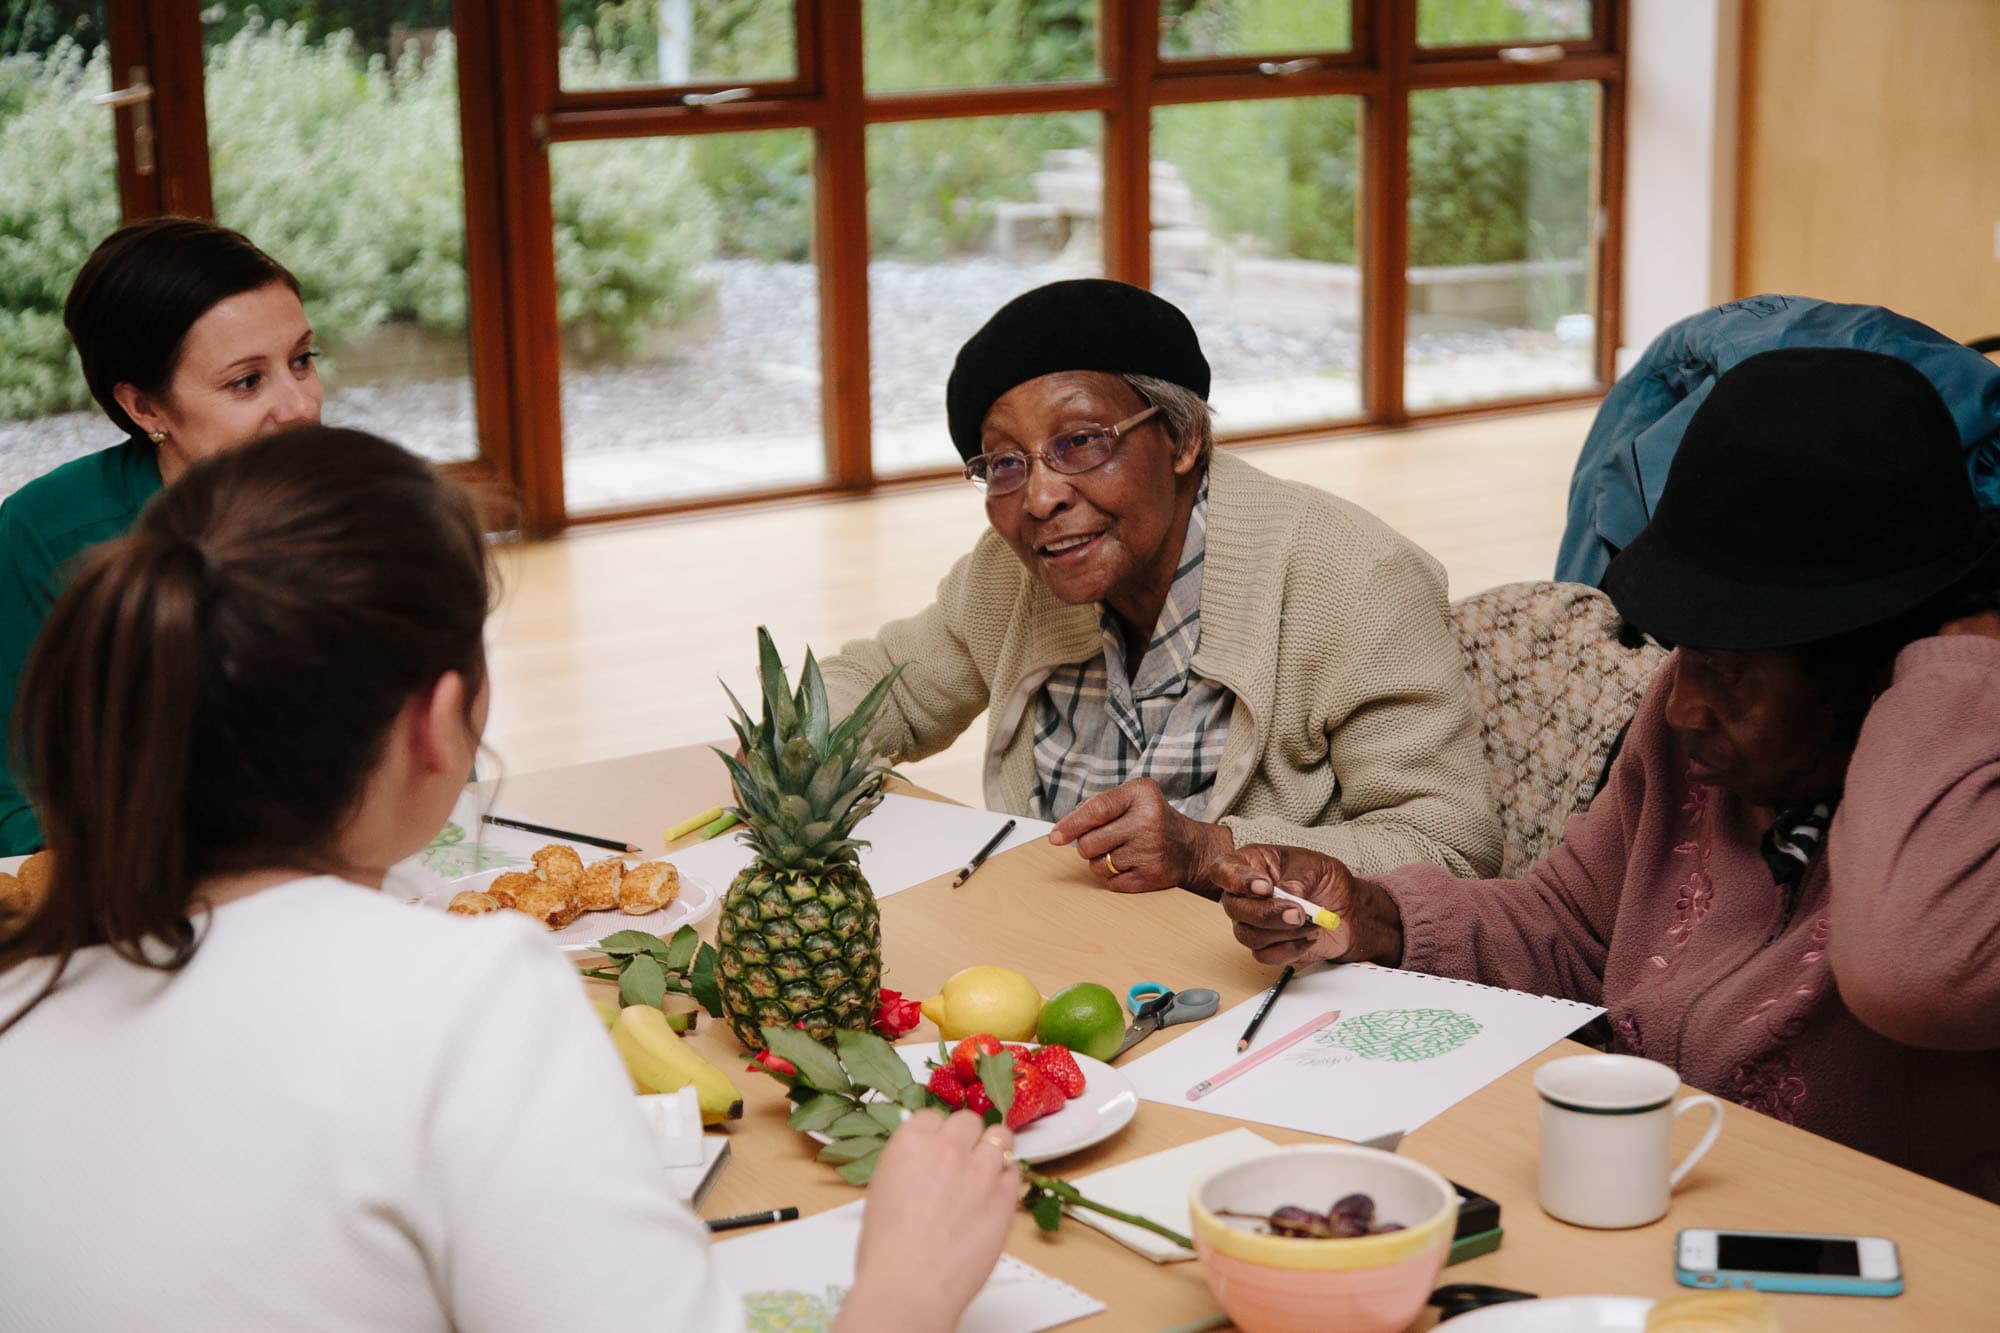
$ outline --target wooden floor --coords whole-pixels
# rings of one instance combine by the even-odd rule
[[[821,654],[927,604],[939,579],[985,523],[979,497],[964,485],[582,532],[558,540],[507,548],[500,557],[506,595],[488,630],[495,696],[487,738],[495,757],[481,767],[519,773],[723,737],[727,712],[718,673],[747,699],[754,698],[755,626],[767,624],[792,665],[809,645]],[[1320,485],[1369,508],[1435,554],[1446,565],[1454,598],[1503,582],[1549,577],[1562,527],[1569,476],[1595,408],[1589,407],[1254,450],[1246,456],[1272,474]],[[919,782],[959,799],[978,801],[977,726],[951,750],[903,770]],[[661,810],[663,824],[687,812]]]

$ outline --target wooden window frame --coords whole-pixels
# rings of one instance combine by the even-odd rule
[[[871,462],[866,131],[873,125],[946,118],[1087,112],[1104,116],[1104,273],[1143,286],[1151,277],[1150,168],[1152,111],[1160,106],[1328,95],[1360,98],[1359,257],[1363,289],[1360,417],[1223,436],[1230,447],[1278,442],[1592,400],[1611,382],[1618,335],[1628,0],[1596,0],[1590,38],[1561,42],[1561,57],[1527,63],[1502,58],[1506,45],[1419,48],[1414,0],[1354,0],[1350,50],[1170,59],[1158,55],[1158,0],[1099,0],[1100,78],[1065,82],[870,94],[863,85],[860,0],[795,0],[798,76],[789,80],[563,90],[557,85],[558,0],[526,0],[503,15],[500,0],[464,0],[456,8],[460,45],[488,63],[464,81],[468,202],[467,263],[474,291],[490,290],[503,340],[475,338],[475,383],[491,472],[521,495],[519,526],[526,532],[930,483],[957,475],[951,467],[876,477]],[[548,147],[556,142],[800,128],[814,134],[814,248],[818,273],[825,481],[569,514],[563,502],[561,375]],[[1598,384],[1591,388],[1411,411],[1402,395],[1407,311],[1409,93],[1440,88],[1591,81],[1601,87],[1593,292]],[[1258,64],[1295,55],[1317,57],[1315,68],[1279,76],[1259,72]],[[686,93],[751,87],[745,100],[691,108]]]

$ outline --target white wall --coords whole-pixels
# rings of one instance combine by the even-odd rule
[[[1621,373],[1657,334],[1679,318],[1733,297],[1741,19],[1741,0],[1631,0],[1627,92],[1626,179],[1623,224],[1622,340],[1617,367]]]

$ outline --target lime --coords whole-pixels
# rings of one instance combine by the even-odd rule
[[[1093,983],[1077,983],[1064,988],[1051,997],[1041,1009],[1036,1034],[1041,1043],[1065,1046],[1074,1052],[1102,1060],[1108,1059],[1120,1045],[1126,1025],[1124,1014],[1117,997],[1106,987]]]
[[[957,1040],[982,1032],[1006,1041],[1025,1041],[1033,1035],[1042,1003],[1040,992],[1026,976],[1006,967],[984,965],[964,969],[947,980],[939,994],[922,1002],[922,1012],[935,1023],[946,1040]]]

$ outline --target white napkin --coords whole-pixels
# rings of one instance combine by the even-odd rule
[[[1158,1223],[1183,1234],[1191,1234],[1192,1225],[1188,1197],[1195,1184],[1216,1170],[1278,1150],[1278,1145],[1247,1129],[1239,1128],[1071,1180],[1086,1197]],[[1068,1214],[1158,1264],[1194,1259],[1196,1254],[1144,1229],[1087,1210],[1072,1208]]]

